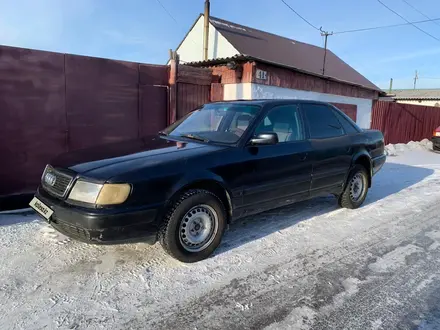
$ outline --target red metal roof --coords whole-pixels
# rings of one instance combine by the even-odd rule
[[[232,45],[241,55],[268,63],[290,68],[307,73],[323,77],[322,72],[324,53],[324,49],[320,47],[308,44],[252,28],[213,17],[210,17],[210,22]],[[332,52],[327,49],[325,72],[324,76],[338,81],[356,85],[383,93],[380,88],[375,85],[341,59]]]

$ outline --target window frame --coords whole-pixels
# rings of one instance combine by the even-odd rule
[[[350,133],[347,132],[344,127],[343,122],[342,124],[338,117],[337,115],[336,117],[337,119],[340,123],[346,135],[350,135],[357,134],[361,132],[362,132],[361,128],[345,113],[343,111],[332,105],[330,105],[333,111],[337,113],[347,121],[349,125],[351,125],[356,132]]]
[[[322,140],[326,139],[337,138],[347,136],[347,134],[343,126],[340,122],[336,115],[333,112],[333,107],[329,104],[322,103],[316,102],[303,102],[305,103],[301,103],[301,109],[304,122],[307,129],[307,133],[308,139],[315,140]],[[317,137],[313,138],[311,135],[311,129],[309,121],[305,113],[307,111],[305,107],[308,105],[322,106],[325,107],[331,113],[339,124],[342,131],[342,134],[340,135],[328,137],[320,137],[322,138]]]
[[[276,104],[267,109],[262,115],[261,118],[257,118],[254,123],[254,127],[252,129],[252,133],[248,140],[249,140],[256,136],[256,131],[260,123],[265,120],[265,119],[270,113],[272,111],[280,107],[293,107],[297,111],[298,115],[299,124],[301,128],[303,135],[301,140],[285,141],[281,142],[280,140],[276,145],[280,145],[296,143],[306,141],[308,138],[308,132],[307,128],[305,124],[305,120],[299,103],[295,102],[296,103],[290,103]],[[269,147],[274,145],[268,145]],[[247,140],[247,145],[249,142]]]

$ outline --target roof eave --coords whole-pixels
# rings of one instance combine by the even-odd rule
[[[294,67],[285,65],[278,63],[270,61],[269,61],[255,57],[253,57],[255,60],[268,64],[274,65],[285,68],[297,71],[298,72],[314,76],[320,78],[328,80],[342,83],[366,89],[377,92],[381,95],[381,93],[387,94],[378,88],[377,89],[347,81],[346,81],[329,76],[321,75]]]
[[[226,58],[210,59],[203,61],[194,62],[186,63],[186,65],[193,66],[201,67],[206,66],[213,66],[225,64],[232,61],[251,61],[251,60],[284,68],[292,70],[309,75],[324,79],[341,83],[377,92],[379,93],[379,96],[385,96],[387,93],[379,89],[375,89],[370,87],[346,81],[329,76],[321,75],[311,72],[286,65],[271,61],[266,60],[253,56],[244,54],[240,54],[235,56]]]

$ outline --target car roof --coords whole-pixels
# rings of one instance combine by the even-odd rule
[[[232,103],[248,105],[257,105],[264,106],[262,105],[281,104],[302,103],[312,103],[316,104],[316,103],[328,105],[330,103],[326,102],[312,100],[294,99],[257,99],[255,100],[237,100],[223,101],[211,102],[214,103],[228,104]]]

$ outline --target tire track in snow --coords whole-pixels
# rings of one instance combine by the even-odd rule
[[[376,241],[372,244],[366,243],[355,250],[351,250],[326,263],[317,264],[311,261],[308,264],[307,272],[303,273],[299,272],[300,260],[295,260],[271,267],[260,273],[254,274],[211,293],[205,297],[201,297],[184,306],[180,306],[166,317],[147,324],[151,327],[165,329],[176,326],[189,325],[202,328],[209,326],[211,315],[209,311],[214,305],[217,315],[216,319],[221,319],[220,325],[212,328],[226,328],[236,329],[255,328],[255,324],[247,318],[237,324],[235,315],[229,317],[231,296],[240,297],[240,301],[254,302],[258,301],[263,306],[274,304],[282,309],[283,303],[273,297],[270,291],[276,295],[286,289],[286,283],[298,282],[298,286],[310,287],[310,278],[315,278],[326,272],[332,265],[337,264],[345,268],[351,264],[359,264],[359,260],[370,259],[377,253],[366,253],[383,244],[385,239],[392,248],[415,238],[420,234],[420,229],[440,228],[440,223],[435,214],[426,220],[408,228],[398,234],[390,237],[386,234],[376,235]],[[309,295],[299,290],[299,292],[291,292],[289,296],[290,300],[302,301],[300,297]],[[200,318],[196,320],[188,319],[187,316],[191,315],[190,310],[199,315],[207,315],[208,319]],[[268,283],[267,278],[269,272],[269,277],[278,279],[272,283]],[[249,292],[248,283],[252,283],[256,290]],[[262,318],[269,317],[263,310],[255,314],[263,314]],[[435,207],[431,207],[430,213],[436,212]],[[323,320],[322,329],[327,329],[325,322]],[[317,261],[319,257],[309,257]],[[308,308],[317,308],[313,304]],[[361,299],[369,299],[367,295]],[[225,300],[229,304],[224,305]],[[290,275],[295,274],[294,278]]]
[[[344,254],[342,253],[336,261],[340,261],[350,255],[354,253],[364,254],[366,250],[371,249],[372,247],[380,245],[384,239],[388,238],[389,241],[395,240],[397,244],[401,240],[409,238],[404,233],[402,237],[395,235],[391,235],[391,236],[386,233],[382,238],[376,233],[374,231],[373,235],[381,238],[374,243],[368,242],[361,246],[356,250],[349,250]],[[334,250],[338,251],[340,250],[344,251],[350,247],[343,243],[347,241],[355,241],[361,237],[365,236],[365,233],[361,233],[356,237],[351,237],[346,240],[339,242],[340,248],[335,246],[330,249],[323,251],[318,250],[317,253],[322,252],[316,255],[313,259],[316,261],[330,255],[331,253],[336,254]],[[299,268],[302,266],[304,259],[308,258],[311,259],[310,256],[303,256],[298,259],[295,257],[289,260],[284,260],[284,263],[288,264],[292,264]],[[416,229],[425,224],[425,222],[421,222],[417,219],[417,215],[414,215],[412,223],[414,225],[411,227],[406,227],[412,231]],[[305,275],[308,276],[317,270],[313,268]],[[379,231],[383,229],[383,227],[379,226],[375,230]],[[311,260],[307,266],[310,270],[310,264],[314,265]],[[428,225],[432,219],[427,220]],[[401,222],[397,218],[396,223]],[[271,267],[275,267],[278,265],[271,265]]]

